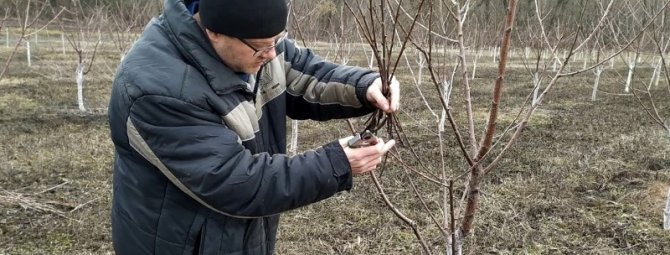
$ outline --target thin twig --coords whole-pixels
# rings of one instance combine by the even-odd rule
[[[55,186],[51,187],[39,192],[33,194],[36,194],[34,195],[42,194],[48,192],[49,192],[56,189],[71,183],[69,180],[66,180],[66,181],[62,183]]]

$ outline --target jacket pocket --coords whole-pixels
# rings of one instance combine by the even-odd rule
[[[184,255],[201,254],[202,252],[201,245],[202,239],[202,235],[204,231],[206,219],[206,216],[199,213],[195,216],[188,233],[187,239],[185,242],[185,248],[183,252]]]

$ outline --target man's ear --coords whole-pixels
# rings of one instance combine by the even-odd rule
[[[222,36],[221,34],[214,32],[206,28],[205,27],[205,31],[209,40],[213,42],[218,42]]]

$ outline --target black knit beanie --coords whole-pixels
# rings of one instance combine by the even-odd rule
[[[287,5],[285,0],[200,0],[199,7],[200,17],[204,27],[214,32],[242,39],[249,39],[270,38],[280,33],[285,30],[287,21],[288,11]]]

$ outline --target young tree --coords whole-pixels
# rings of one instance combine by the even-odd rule
[[[6,61],[0,72],[0,80],[3,78],[8,69],[13,58],[22,42],[26,39],[45,29],[50,24],[55,21],[64,10],[63,8],[56,12],[51,19],[47,20],[42,26],[37,26],[38,22],[43,18],[42,15],[50,9],[53,10],[53,8],[48,1],[16,0],[11,0],[13,1],[6,3],[9,8],[5,9],[5,18],[3,18],[3,23],[11,14],[9,13],[13,12],[16,19],[19,23],[19,35],[14,47]]]
[[[0,30],[1,32],[5,21],[8,19],[9,15],[10,14],[9,9],[5,9],[3,12],[3,16],[4,15],[2,19],[0,19]]]
[[[115,1],[108,10],[111,21],[108,26],[109,34],[114,45],[120,56],[121,62],[132,45],[134,40],[138,37],[139,33],[136,30],[141,28],[146,22],[144,19],[146,13],[150,13],[154,6],[154,4],[150,1],[134,1],[125,4],[120,1]]]
[[[645,95],[638,95],[635,88],[632,90],[639,103],[650,117],[661,127],[666,131],[670,140],[670,117],[663,115],[658,109],[658,103],[654,99],[654,92],[652,92],[652,84],[658,83],[661,72],[665,73],[665,78],[667,89],[656,91],[656,93],[666,93],[670,96],[670,76],[668,70],[668,63],[666,56],[668,45],[667,39],[665,35],[668,32],[665,23],[665,16],[666,12],[664,12],[660,20],[660,24],[656,26],[654,30],[648,33],[656,53],[658,56],[658,61],[654,69],[650,83],[645,86],[646,90],[639,90]],[[666,197],[666,204],[663,210],[663,228],[670,231],[670,188]],[[654,6],[649,6],[645,5],[645,14],[647,18],[651,17]],[[668,103],[666,101],[661,103]]]
[[[419,201],[423,214],[418,214],[430,221],[439,231],[441,238],[427,238],[433,240],[446,240],[441,246],[446,254],[462,254],[463,243],[471,238],[482,192],[482,180],[496,170],[496,166],[521,136],[530,119],[539,108],[559,80],[593,70],[620,54],[638,39],[660,12],[654,12],[631,36],[621,37],[619,47],[585,68],[574,66],[576,56],[590,45],[597,45],[607,24],[613,21],[612,10],[618,1],[611,0],[585,1],[572,6],[563,6],[574,13],[568,15],[556,10],[556,2],[541,0],[528,1],[534,11],[532,16],[525,16],[525,24],[533,20],[539,59],[535,63],[536,68],[530,72],[535,78],[533,90],[529,91],[528,100],[518,105],[502,108],[506,69],[510,62],[511,42],[519,1],[508,0],[503,11],[488,16],[498,18],[503,22],[492,20],[480,24],[503,24],[501,30],[487,29],[488,36],[496,35],[499,40],[496,59],[498,71],[486,96],[474,92],[468,55],[472,53],[470,45],[473,31],[467,24],[473,12],[474,1],[431,1],[420,20],[410,18],[411,25],[427,29],[425,41],[420,41],[414,32],[411,42],[425,57],[426,67],[451,130],[447,133],[459,146],[460,152],[456,158],[446,152],[440,140],[440,154],[443,158],[434,164],[416,154],[400,127],[398,133],[387,132],[394,137],[401,137],[401,143],[404,147],[394,148],[389,157],[405,170],[403,180]],[[382,56],[377,60],[380,70],[387,70],[389,52],[379,49],[394,36],[371,36],[383,33],[385,28],[396,24],[398,15],[389,20],[379,16],[379,8],[403,9],[400,0],[395,5],[382,1],[369,1],[369,5],[350,11],[358,17],[358,24],[371,47]],[[417,213],[415,208],[397,208],[382,188],[377,187],[386,203],[396,216],[411,227],[426,254],[431,254],[433,249],[426,246],[424,228],[401,212],[405,209]],[[457,74],[451,86],[460,92],[458,101],[448,101],[443,82],[450,72],[444,72],[449,55],[442,51],[448,45],[456,45],[458,62],[455,68]],[[418,180],[426,181],[441,191],[443,197],[438,203],[421,191],[431,187],[417,185]],[[516,109],[508,114],[516,116],[507,127],[499,127],[499,117],[509,108]],[[401,37],[410,33],[410,24],[400,22],[396,28]],[[546,74],[546,63],[555,63],[556,71],[550,73],[546,79],[540,79],[542,73]],[[465,165],[465,169],[447,169],[446,159]],[[488,102],[488,115],[483,118],[478,118],[482,102]],[[415,158],[418,166],[410,166],[404,158],[408,155]],[[460,118],[453,117],[452,109],[461,109]],[[441,33],[439,28],[448,27],[447,33]],[[660,10],[665,9],[670,1],[665,1]],[[442,132],[435,132],[438,140],[442,138]],[[530,100],[534,93],[535,103]],[[450,34],[455,39],[449,40]],[[453,188],[457,185],[463,188]]]
[[[75,70],[75,74],[77,87],[77,104],[80,111],[85,112],[86,108],[84,104],[84,97],[83,93],[85,80],[86,75],[90,72],[96,56],[98,48],[101,43],[101,36],[100,31],[105,21],[105,7],[99,6],[91,10],[84,10],[81,0],[72,0],[72,9],[68,13],[75,26],[73,30],[68,30],[61,26],[66,38],[77,57],[77,62]]]

